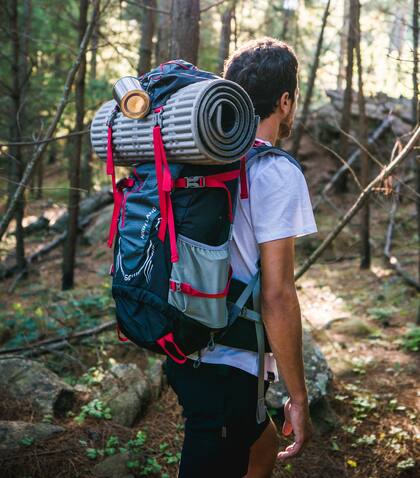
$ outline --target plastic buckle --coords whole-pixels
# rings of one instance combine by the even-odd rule
[[[155,109],[154,116],[154,125],[157,126],[163,127],[162,120],[162,109],[158,109],[157,112]]]
[[[120,111],[120,109],[118,105],[116,105],[110,115],[106,123],[107,127],[112,126],[117,115]]]
[[[189,177],[184,177],[184,178],[186,182],[186,188],[202,188],[206,186],[205,176],[191,176]]]
[[[174,292],[181,292],[182,290],[181,286],[181,282],[172,280],[172,283],[175,287]]]
[[[214,351],[215,349],[215,344],[216,346],[214,339],[214,332],[211,332],[210,335],[210,339],[207,345],[208,350],[210,351]]]

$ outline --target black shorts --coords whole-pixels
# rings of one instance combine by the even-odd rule
[[[257,377],[237,368],[225,365],[201,363],[199,367],[193,368],[193,360],[187,360],[186,364],[179,365],[167,358],[166,369],[168,381],[178,397],[185,419],[185,435],[180,463],[179,478],[241,478],[247,473],[250,448],[269,423],[269,414],[261,425],[256,422],[257,391]],[[265,393],[270,383],[265,380]]]

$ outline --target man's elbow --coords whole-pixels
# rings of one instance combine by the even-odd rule
[[[271,315],[271,313],[275,313],[281,310],[286,310],[290,312],[292,310],[299,307],[297,295],[294,285],[289,287],[283,287],[278,289],[274,289],[263,291],[261,296],[262,308]]]

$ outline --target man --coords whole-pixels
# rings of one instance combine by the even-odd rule
[[[285,419],[282,429],[284,436],[294,435],[294,443],[278,454],[278,440],[275,425],[269,417],[260,425],[255,418],[257,391],[257,353],[216,344],[215,348],[201,350],[201,364],[194,368],[192,359],[182,366],[167,360],[167,379],[177,394],[186,419],[185,434],[179,473],[179,478],[270,478],[276,459],[283,461],[301,453],[312,433],[302,355],[302,330],[300,310],[294,282],[294,238],[317,231],[307,187],[301,171],[284,156],[268,154],[248,164],[249,199],[237,199],[231,251],[234,277],[246,284],[256,272],[258,259],[261,265],[261,312],[273,354],[266,354],[265,367],[265,391],[270,376],[278,377],[276,362],[290,395],[284,406]],[[278,138],[290,136],[298,95],[297,77],[298,62],[292,49],[284,43],[271,38],[249,41],[226,60],[224,77],[241,85],[249,93],[260,120],[256,140],[267,145],[274,145]]]

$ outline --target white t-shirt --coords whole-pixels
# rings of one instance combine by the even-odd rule
[[[249,199],[240,199],[238,192],[231,247],[231,261],[233,272],[233,277],[243,282],[247,283],[257,271],[257,264],[260,254],[258,244],[287,237],[298,237],[317,232],[316,225],[306,181],[301,171],[285,157],[273,154],[269,154],[251,161],[247,174],[249,194]],[[201,349],[201,362],[225,364],[236,367],[246,371],[254,375],[258,375],[258,353],[222,345],[217,343],[214,350]],[[265,353],[265,378],[268,378],[267,372],[274,372],[275,381],[278,381],[278,372],[273,353]],[[270,146],[268,141],[259,140]]]

